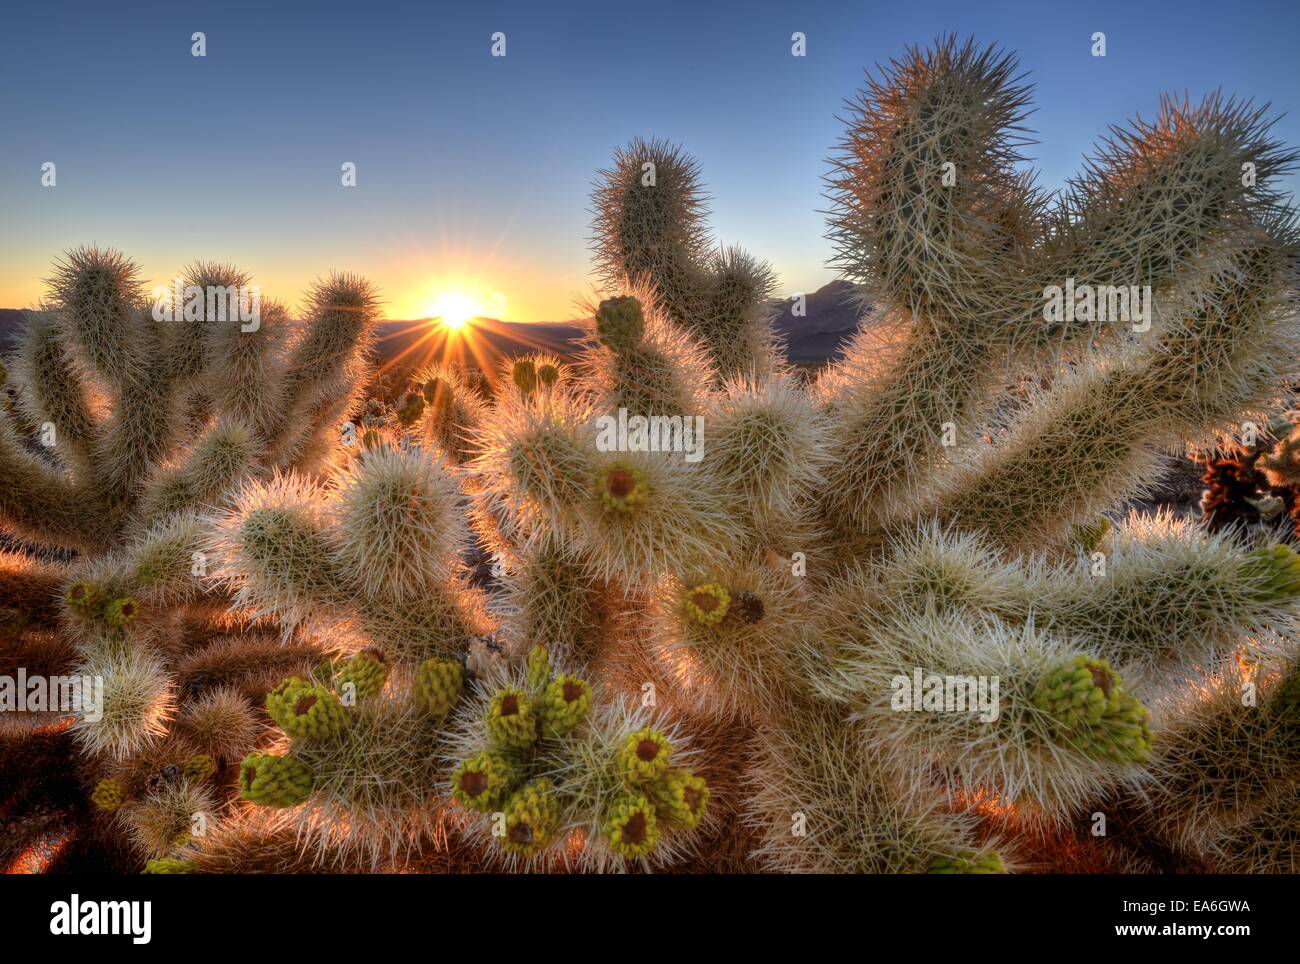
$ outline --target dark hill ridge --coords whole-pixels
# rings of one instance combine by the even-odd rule
[[[564,356],[575,352],[583,330],[577,322],[551,322],[523,323],[480,318],[472,320],[474,352],[458,335],[447,336],[439,326],[426,320],[383,322],[378,333],[379,366],[390,372],[406,372],[444,357],[462,358],[490,371],[506,358],[531,351],[545,351]],[[861,313],[857,303],[859,287],[839,279],[806,296],[806,317],[793,317],[790,301],[777,302],[782,310],[774,318],[774,328],[786,341],[791,361],[811,363],[822,362],[837,356],[845,338],[855,330]],[[23,326],[24,311],[17,309],[0,309],[0,354],[11,349],[18,330]]]

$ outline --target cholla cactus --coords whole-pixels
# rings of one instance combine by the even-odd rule
[[[0,624],[5,627],[0,669],[75,675],[103,685],[100,712],[81,711],[66,734],[86,758],[88,795],[112,769],[135,787],[112,821],[92,816],[91,834],[120,832],[123,820],[138,857],[161,855],[185,808],[214,815],[220,808],[210,792],[136,786],[179,735],[190,750],[161,766],[180,766],[201,751],[223,761],[245,754],[257,737],[250,704],[266,665],[239,647],[209,645],[222,636],[259,646],[224,598],[205,587],[200,514],[247,480],[283,470],[317,473],[335,460],[342,424],[360,391],[377,303],[366,282],[343,274],[320,280],[307,295],[303,323],[292,322],[284,306],[259,299],[247,275],[228,265],[196,262],[178,280],[186,294],[149,301],[132,262],[115,251],[81,247],[56,265],[47,301],[30,313],[5,370],[0,411],[0,529],[7,541],[0,555]],[[224,674],[224,691],[187,672],[199,662]]]

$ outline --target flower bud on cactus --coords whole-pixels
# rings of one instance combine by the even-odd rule
[[[464,669],[458,661],[432,658],[422,663],[417,673],[415,691],[417,699],[429,714],[435,717],[444,717],[455,707],[463,690]]]
[[[1152,737],[1148,725],[1148,711],[1138,700],[1126,693],[1119,677],[1105,661],[1079,655],[1069,663],[1048,673],[1037,686],[1033,699],[1035,706],[1054,717],[1056,737],[1062,744],[1074,747],[1092,758],[1124,762],[1143,762],[1149,755]]]
[[[726,588],[717,584],[702,584],[690,590],[685,601],[686,611],[691,618],[698,622],[709,625],[717,625],[726,615],[730,605],[730,596]]]
[[[293,807],[305,801],[310,793],[313,781],[312,771],[305,763],[288,757],[256,753],[251,753],[241,764],[239,774],[240,789],[242,798],[263,806],[276,807]]]
[[[571,675],[561,675],[546,686],[539,703],[539,715],[541,723],[541,732],[544,737],[562,736],[572,730],[584,719],[592,704],[592,688],[586,681]]]
[[[558,826],[559,818],[559,807],[552,790],[551,781],[547,778],[541,778],[527,784],[509,798],[505,806],[506,822],[506,832],[501,844],[510,852],[528,855],[538,852],[550,842]]]
[[[347,711],[332,692],[321,686],[314,686],[297,677],[290,677],[269,693],[266,699],[266,707],[273,720],[292,738],[322,740],[335,737],[347,727],[350,721]]]
[[[140,614],[140,605],[133,597],[127,596],[111,600],[104,609],[104,619],[111,626],[115,628],[122,628],[134,621]]]
[[[186,761],[182,768],[184,775],[194,780],[205,780],[215,772],[216,766],[212,758],[206,754],[199,754]]]
[[[658,840],[658,829],[655,809],[645,796],[639,794],[614,800],[607,813],[604,828],[612,849],[621,856],[628,859],[644,857],[652,851]]]
[[[559,371],[554,365],[548,364],[543,364],[537,368],[537,379],[539,384],[544,388],[548,389],[552,387],[558,382],[559,376]]]
[[[1261,547],[1248,554],[1246,564],[1250,572],[1258,578],[1257,592],[1261,598],[1270,601],[1282,601],[1300,595],[1300,556],[1287,545],[1278,544],[1270,547]]]
[[[671,745],[662,733],[652,728],[645,728],[628,735],[616,754],[616,768],[621,777],[630,784],[635,785],[651,783],[663,777],[670,769]]]
[[[999,874],[1007,872],[998,852],[982,854],[975,851],[968,851],[955,856],[935,858],[929,865],[926,872],[930,874]]]
[[[190,874],[196,871],[195,861],[173,858],[148,859],[143,874]]]
[[[529,359],[520,359],[514,363],[512,371],[512,380],[522,395],[530,395],[535,391],[537,384],[537,374],[536,367],[533,361]]]
[[[628,512],[636,505],[645,500],[648,494],[643,475],[638,469],[616,463],[603,472],[600,479],[600,493],[602,502],[606,509],[622,512]]]
[[[537,645],[530,650],[527,663],[526,685],[530,691],[535,693],[543,689],[551,678],[551,670],[549,650],[545,646]]]
[[[493,744],[503,748],[517,750],[526,749],[537,740],[537,729],[532,702],[522,690],[507,686],[498,692],[492,699],[487,718],[488,731]]]
[[[651,784],[648,789],[659,817],[679,824],[689,829],[695,829],[706,814],[709,797],[709,791],[706,781],[686,770],[670,770],[660,779]]]
[[[101,601],[99,590],[93,583],[86,581],[78,581],[68,588],[65,598],[70,609],[84,618],[92,618],[98,611]]]
[[[638,299],[630,295],[603,300],[600,304],[596,315],[597,327],[597,336],[600,342],[613,351],[618,352],[630,351],[639,344],[644,334],[645,323],[642,307]]]
[[[91,801],[97,808],[108,811],[116,810],[124,802],[125,792],[122,783],[115,779],[107,778],[99,781],[91,795]]]
[[[502,754],[486,751],[477,754],[461,763],[453,774],[452,783],[452,795],[455,800],[469,809],[486,813],[494,811],[508,795],[512,786],[521,778],[517,766]]]
[[[340,665],[335,681],[338,693],[344,693],[349,683],[353,688],[352,693],[358,701],[377,694],[382,690],[388,674],[388,668],[378,655],[370,652],[361,652],[343,661]]]

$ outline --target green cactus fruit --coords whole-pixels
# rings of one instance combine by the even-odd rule
[[[72,584],[68,589],[65,596],[68,607],[78,615],[84,618],[92,618],[97,614],[102,601],[98,587],[88,581],[79,581]]]
[[[559,371],[554,365],[548,364],[543,364],[537,368],[537,379],[539,384],[544,388],[548,389],[554,386],[559,380]]]
[[[216,766],[212,758],[206,754],[199,754],[186,761],[182,768],[184,775],[194,780],[205,780],[215,772]]]
[[[521,393],[526,396],[531,394],[535,391],[537,384],[537,374],[534,362],[529,359],[520,359],[514,363],[512,371],[512,380]]]
[[[599,481],[599,492],[604,509],[627,513],[648,497],[648,489],[641,470],[619,463],[611,466],[602,472]]]
[[[599,341],[614,352],[625,352],[634,349],[640,342],[644,334],[645,324],[643,311],[639,300],[631,295],[603,300],[600,304],[596,316],[596,330]]]
[[[143,874],[188,874],[196,872],[197,864],[191,860],[173,858],[148,859]]]
[[[573,730],[587,714],[592,704],[592,690],[590,684],[574,675],[559,675],[546,686],[539,703],[539,715],[541,723],[541,732],[544,737],[554,737],[561,736]]]
[[[541,778],[527,784],[509,798],[505,806],[506,832],[501,841],[503,847],[510,852],[527,855],[534,854],[545,848],[554,836],[559,824],[559,806],[552,789],[551,781],[547,778]]]
[[[615,765],[620,777],[632,785],[650,784],[660,779],[669,771],[672,748],[666,737],[658,730],[647,727],[628,735],[616,753]]]
[[[1148,723],[1149,713],[1140,702],[1125,691],[1121,679],[1105,661],[1079,655],[1068,663],[1048,673],[1039,683],[1033,695],[1034,705],[1051,716],[1054,722],[1055,737],[1061,744],[1074,747],[1092,758],[1121,762],[1143,762],[1149,756],[1152,738]]]
[[[1258,582],[1254,589],[1262,599],[1268,601],[1285,601],[1300,595],[1300,556],[1287,545],[1277,544],[1270,547],[1261,547],[1250,552],[1243,563],[1247,574]]]
[[[617,799],[612,803],[606,815],[604,829],[613,851],[626,859],[646,857],[658,842],[658,828],[655,808],[644,795],[637,794]]]
[[[522,690],[507,686],[496,693],[491,702],[487,718],[488,731],[493,745],[504,749],[521,750],[530,747],[537,740],[537,728],[532,703]]]
[[[447,715],[456,705],[463,691],[464,671],[459,661],[430,658],[421,664],[416,676],[415,695],[420,705],[431,715],[439,718]]]
[[[1006,873],[1005,865],[997,852],[980,853],[976,851],[965,851],[955,856],[947,857],[937,857],[930,862],[926,874],[1001,874]]]
[[[527,665],[526,684],[529,691],[533,693],[538,693],[544,688],[550,679],[551,673],[550,655],[547,647],[540,645],[532,647],[528,655]]]
[[[462,762],[455,771],[452,778],[452,797],[468,809],[486,813],[493,812],[509,794],[511,789],[521,777],[518,767],[504,755],[486,750]]]
[[[1085,552],[1090,554],[1098,550],[1104,545],[1112,530],[1112,524],[1109,519],[1103,516],[1090,523],[1075,526],[1072,533],[1072,541],[1083,548]]]
[[[141,610],[140,604],[131,595],[111,600],[104,608],[104,620],[111,626],[115,628],[123,628],[137,619]]]
[[[726,616],[730,606],[730,596],[726,588],[716,583],[698,585],[689,591],[685,599],[685,608],[689,617],[695,621],[707,625],[717,625]]]
[[[239,769],[239,782],[242,798],[263,806],[276,807],[293,807],[305,801],[311,792],[313,780],[311,769],[304,763],[289,757],[264,754],[254,752],[244,759]]]
[[[346,697],[349,692],[355,702],[375,695],[383,689],[389,670],[378,653],[364,651],[340,662],[335,680],[335,689],[345,697],[345,705],[349,703]]]
[[[706,781],[686,770],[676,769],[669,772],[649,786],[649,792],[657,814],[662,819],[671,821],[690,829],[696,829],[708,809],[709,791]]]
[[[125,789],[121,782],[112,778],[106,778],[99,781],[91,795],[91,801],[99,810],[112,811],[121,806],[125,798]]]
[[[345,729],[351,721],[348,712],[333,693],[325,687],[308,683],[297,677],[289,677],[266,696],[266,707],[273,720],[292,738],[323,740],[335,737]]]

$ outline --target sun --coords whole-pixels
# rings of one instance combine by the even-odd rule
[[[482,314],[481,306],[475,298],[463,292],[445,292],[438,297],[429,309],[429,315],[450,329],[460,330],[472,319]]]

